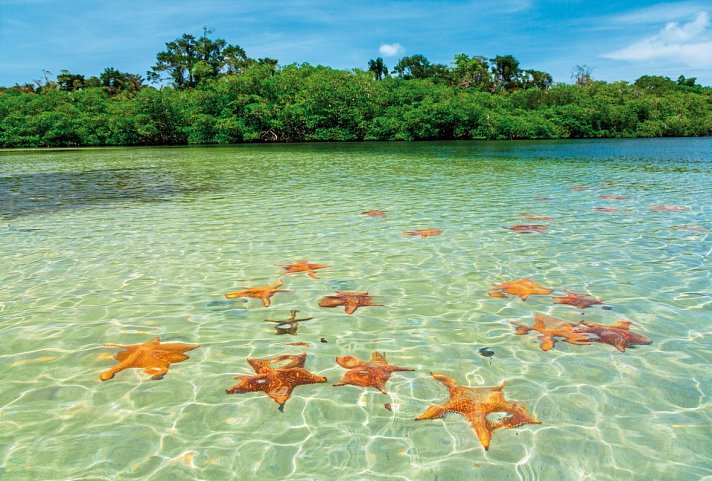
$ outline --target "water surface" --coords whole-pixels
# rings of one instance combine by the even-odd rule
[[[0,151],[0,476],[2,480],[398,480],[589,480],[712,479],[711,276],[712,139],[667,140],[250,145],[230,147]],[[464,385],[495,385],[504,380],[507,399],[521,401],[543,424],[496,431],[489,451],[484,451],[464,417],[454,414],[439,420],[414,422],[428,406],[445,402],[447,390],[429,376],[429,371],[450,375]],[[577,346],[559,342],[553,351],[541,352],[535,335],[516,336],[510,322],[531,323],[534,311],[571,321],[586,320],[608,324],[627,318],[654,343],[621,353],[608,345]],[[329,383],[299,387],[282,412],[263,394],[226,395],[234,376],[252,372],[245,359],[306,351],[287,342],[309,342],[307,367]],[[136,344],[158,336],[164,341],[200,344],[187,361],[173,365],[163,380],[155,382],[138,370],[126,370],[103,384],[97,375],[115,364],[103,343]],[[373,389],[332,386],[345,372],[333,360],[341,354],[367,359],[373,351],[385,352],[390,362],[417,370],[392,375],[386,396]],[[490,285],[523,277],[554,288],[595,295],[607,304],[583,311],[553,303],[551,297],[497,299],[486,296]],[[337,290],[369,291],[385,306],[361,308],[353,315],[317,306],[318,299]],[[223,293],[248,285],[270,284],[281,276],[290,292],[277,294],[267,310],[256,300],[225,301]],[[315,280],[302,275],[284,276],[276,265],[303,260],[331,265]],[[287,318],[293,308],[314,319],[300,325],[296,336],[277,336],[269,319]],[[549,223],[548,234],[517,234],[501,226]],[[441,228],[444,235],[425,239],[405,237],[402,230]],[[683,212],[650,211],[655,204],[687,207]],[[523,213],[547,215],[552,222],[521,219]],[[388,211],[384,218],[359,215],[370,208]],[[484,346],[496,353],[490,359],[477,353]],[[599,195],[622,195],[626,200],[602,200]],[[594,207],[617,207],[617,213],[600,212]]]

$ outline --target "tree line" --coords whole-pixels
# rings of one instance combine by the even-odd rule
[[[47,71],[41,81],[0,88],[0,147],[110,145],[220,144],[256,141],[340,141],[460,139],[530,139],[689,136],[712,135],[712,88],[698,85],[695,78],[644,75],[632,83],[594,81],[591,67],[575,66],[571,84],[554,84],[550,73],[523,68],[512,54],[490,58],[457,54],[450,65],[432,63],[421,54],[403,57],[389,70],[382,58],[371,59],[365,69],[337,69],[307,64],[278,65],[277,59],[248,57],[243,49],[205,31],[198,37],[186,34],[166,45],[145,77],[111,68],[91,77],[63,70],[55,78]]]

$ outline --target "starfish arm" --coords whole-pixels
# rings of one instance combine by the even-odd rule
[[[556,340],[551,336],[546,335],[542,335],[537,337],[541,342],[540,348],[544,351],[548,351],[552,349],[554,346],[556,342]]]
[[[245,292],[244,290],[242,291],[235,291],[227,293],[223,296],[227,299],[233,299],[241,297],[243,297]]]
[[[489,449],[493,432],[495,427],[486,417],[485,413],[477,413],[466,417],[467,417],[476,433],[481,443],[485,450]]]
[[[317,279],[319,278],[316,272],[310,271],[308,272],[307,273],[308,277],[312,278],[313,279]]]
[[[416,421],[432,419],[442,418],[446,412],[443,406],[432,406],[428,408],[427,407],[426,411],[419,416],[415,418]]]
[[[262,302],[264,307],[269,307],[271,302],[268,296],[264,296],[262,297],[261,298]]]
[[[527,334],[531,329],[531,327],[518,324],[519,323],[512,322],[511,324],[516,328],[515,332],[520,335]]]
[[[102,381],[106,381],[113,378],[115,374],[128,368],[132,367],[141,354],[139,350],[135,350],[132,354],[128,356],[121,362],[117,365],[110,369],[100,374],[99,377]]]
[[[150,375],[152,380],[161,380],[168,371],[169,364],[168,363],[158,366],[152,366],[144,369],[143,373]]]
[[[364,362],[353,356],[340,356],[336,358],[336,363],[343,368],[350,369],[362,367],[366,367],[367,363]]]

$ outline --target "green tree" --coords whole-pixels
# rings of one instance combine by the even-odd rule
[[[85,85],[85,79],[84,75],[73,74],[67,70],[63,69],[57,77],[57,88],[62,91],[69,92],[82,89]]]
[[[398,76],[404,79],[420,79],[446,77],[448,70],[446,66],[441,64],[433,64],[424,56],[420,54],[413,55],[401,58],[393,70]]]
[[[373,60],[373,59],[369,60],[368,65],[368,70],[374,73],[377,80],[381,80],[389,74],[388,69],[381,57],[376,58],[378,59]]]
[[[493,90],[494,84],[491,74],[489,70],[490,66],[486,58],[481,56],[469,56],[463,53],[455,55],[451,73],[454,84],[462,88],[476,88],[484,90]]]
[[[521,82],[522,71],[519,66],[520,64],[518,60],[511,55],[507,55],[503,56],[497,56],[489,61],[493,62],[491,68],[496,88],[505,90],[510,92],[522,87],[522,80]]]

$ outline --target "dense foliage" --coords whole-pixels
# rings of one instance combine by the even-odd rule
[[[250,141],[326,141],[450,139],[517,139],[686,136],[712,135],[712,88],[697,85],[695,79],[681,77],[676,81],[657,76],[644,76],[633,83],[593,81],[587,67],[576,66],[573,84],[552,84],[552,77],[545,72],[521,69],[516,58],[510,55],[487,58],[457,54],[451,66],[430,63],[422,54],[403,58],[392,68],[392,77],[381,58],[370,61],[367,70],[341,70],[306,64],[278,67],[275,59],[249,59],[239,46],[211,39],[206,31],[199,39],[185,34],[157,55],[157,63],[147,74],[150,80],[171,82],[159,89],[145,84],[143,77],[108,68],[99,77],[86,77],[63,70],[55,79],[0,89],[0,147],[232,143]]]

